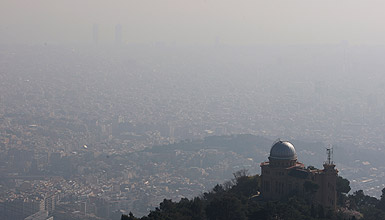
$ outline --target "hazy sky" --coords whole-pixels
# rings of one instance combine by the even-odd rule
[[[376,0],[109,0],[0,0],[0,43],[92,43],[92,24],[99,24],[99,37],[101,43],[112,43],[114,38],[114,28],[116,24],[121,24],[123,29],[123,41],[129,43],[143,43],[160,42],[182,44],[189,43],[211,44],[218,40],[222,43],[231,44],[254,44],[277,43],[281,44],[314,43],[337,43],[344,41],[354,44],[385,44],[385,0]]]

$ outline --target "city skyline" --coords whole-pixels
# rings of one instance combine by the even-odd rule
[[[385,45],[385,32],[382,28],[382,22],[385,18],[381,10],[385,3],[381,1],[364,2],[359,0],[323,1],[315,1],[297,0],[288,2],[283,0],[273,1],[254,1],[244,0],[239,2],[214,0],[186,1],[169,0],[165,1],[126,1],[118,0],[109,2],[84,0],[80,2],[72,0],[68,1],[59,1],[38,0],[30,5],[4,0],[0,12],[0,44],[40,44],[44,43],[67,44],[89,44],[89,26],[96,23],[102,27],[100,33],[100,44],[114,42],[113,32],[116,24],[120,24],[126,28],[128,34],[121,39],[130,44],[150,44],[156,42],[163,42],[168,44],[195,45],[202,45],[213,44],[219,36],[222,43],[232,45],[265,45],[278,44],[282,45],[301,44],[334,44],[345,41],[355,45]]]

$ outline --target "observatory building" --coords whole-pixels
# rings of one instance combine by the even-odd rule
[[[332,151],[328,148],[328,160],[323,165],[324,169],[306,168],[304,164],[297,161],[297,155],[294,146],[290,142],[278,140],[272,145],[268,159],[270,161],[261,163],[261,181],[262,179],[261,193],[262,197],[267,200],[279,200],[285,197],[296,194],[304,196],[312,196],[314,204],[319,204],[326,208],[336,209],[336,182],[338,170],[336,170],[331,157]]]

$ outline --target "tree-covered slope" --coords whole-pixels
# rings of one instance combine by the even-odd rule
[[[178,203],[165,199],[160,203],[159,207],[152,211],[146,216],[139,218],[132,215],[122,215],[121,220],[228,220],[255,220],[259,219],[264,220],[324,220],[328,219],[341,220],[353,219],[372,220],[385,220],[385,189],[382,190],[382,196],[380,200],[363,194],[363,190],[357,191],[350,195],[346,195],[350,190],[349,181],[341,177],[338,178],[337,183],[339,206],[337,211],[329,210],[319,205],[313,204],[311,196],[305,197],[301,197],[294,194],[280,201],[264,201],[259,192],[260,180],[260,175],[251,176],[247,176],[245,169],[234,174],[234,179],[221,185],[217,185],[210,191],[192,199],[183,198]]]

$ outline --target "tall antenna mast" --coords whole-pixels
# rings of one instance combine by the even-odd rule
[[[327,151],[327,164],[331,165],[332,163],[333,165],[333,147],[330,147],[326,149]]]

